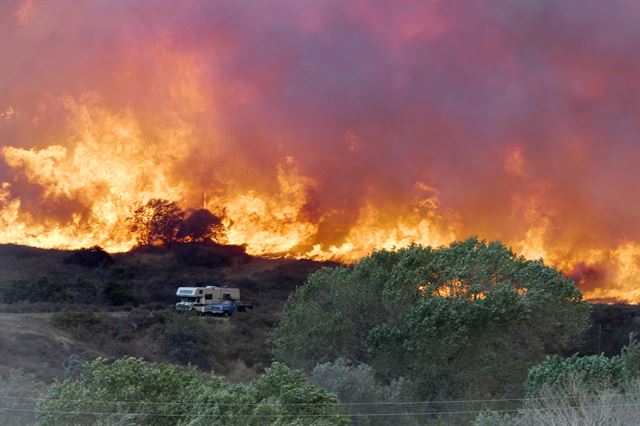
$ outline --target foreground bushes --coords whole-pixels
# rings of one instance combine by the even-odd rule
[[[161,425],[220,425],[233,424],[254,425],[275,424],[338,425],[348,424],[347,419],[339,412],[338,399],[334,394],[308,383],[302,372],[290,369],[282,364],[276,363],[266,370],[263,376],[247,385],[232,385],[215,376],[207,376],[197,372],[194,368],[184,368],[174,365],[159,363],[146,363],[142,359],[125,357],[110,364],[101,358],[84,364],[76,378],[57,382],[50,386],[44,401],[38,406],[38,423],[44,425],[94,424],[99,425],[130,424]]]
[[[335,362],[319,364],[312,371],[310,381],[315,384],[336,394],[352,417],[352,424],[357,425],[378,426],[387,425],[391,420],[396,425],[412,425],[421,424],[423,419],[417,419],[405,414],[407,408],[401,404],[394,404],[407,398],[411,383],[404,379],[395,380],[389,385],[385,385],[376,380],[374,369],[365,364],[356,365],[343,358],[339,358]],[[384,413],[403,414],[398,416],[386,416]]]
[[[0,376],[0,401],[2,405],[0,412],[0,425],[6,426],[33,425],[36,419],[35,407],[36,398],[40,397],[44,391],[45,385],[30,374],[28,374],[21,370],[11,370],[4,376]]]
[[[595,426],[599,425],[616,426],[636,425],[640,416],[640,381],[634,380],[627,382],[625,386],[626,392],[620,391],[604,385],[600,386],[587,382],[575,375],[569,375],[566,380],[559,384],[553,385],[543,385],[540,389],[537,397],[525,401],[524,407],[514,413],[510,413],[498,410],[482,413],[475,419],[474,426],[535,426],[544,425],[567,426]]]

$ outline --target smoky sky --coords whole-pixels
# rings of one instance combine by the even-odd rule
[[[635,1],[600,2],[566,1],[507,2],[353,1],[153,2],[3,2],[0,8],[0,111],[11,105],[16,113],[0,122],[0,145],[35,149],[59,141],[66,112],[56,104],[59,96],[96,92],[104,106],[118,110],[131,108],[162,117],[172,106],[160,93],[156,44],[183,55],[199,67],[202,94],[214,104],[185,118],[198,124],[197,148],[177,167],[185,179],[205,188],[224,178],[216,173],[236,157],[243,157],[245,166],[237,173],[249,176],[258,184],[273,177],[276,164],[286,156],[295,157],[301,172],[316,181],[307,206],[312,218],[334,210],[341,230],[357,219],[357,207],[367,199],[393,212],[411,204],[418,180],[436,189],[443,214],[458,214],[465,233],[496,239],[523,233],[541,217],[549,221],[558,240],[570,251],[573,246],[638,239],[640,132],[640,8]],[[523,164],[517,173],[505,171],[505,157],[519,149]],[[24,199],[38,198],[38,188],[19,182],[16,187]],[[18,179],[15,171],[0,163],[0,181]],[[523,213],[528,200],[534,200],[534,219]],[[338,241],[341,232],[326,230]],[[222,155],[216,147],[224,141]]]

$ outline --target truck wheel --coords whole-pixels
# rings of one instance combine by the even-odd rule
[[[227,311],[224,311],[222,315],[224,316],[222,317],[229,317],[230,315],[231,314]]]

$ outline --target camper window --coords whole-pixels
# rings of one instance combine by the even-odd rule
[[[206,294],[205,296],[205,300],[211,300],[213,299],[213,295],[211,294]]]

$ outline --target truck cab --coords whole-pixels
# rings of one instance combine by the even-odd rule
[[[233,300],[229,299],[225,299],[217,303],[208,305],[205,308],[204,315],[214,315],[231,316],[238,311],[238,307],[237,303]]]

